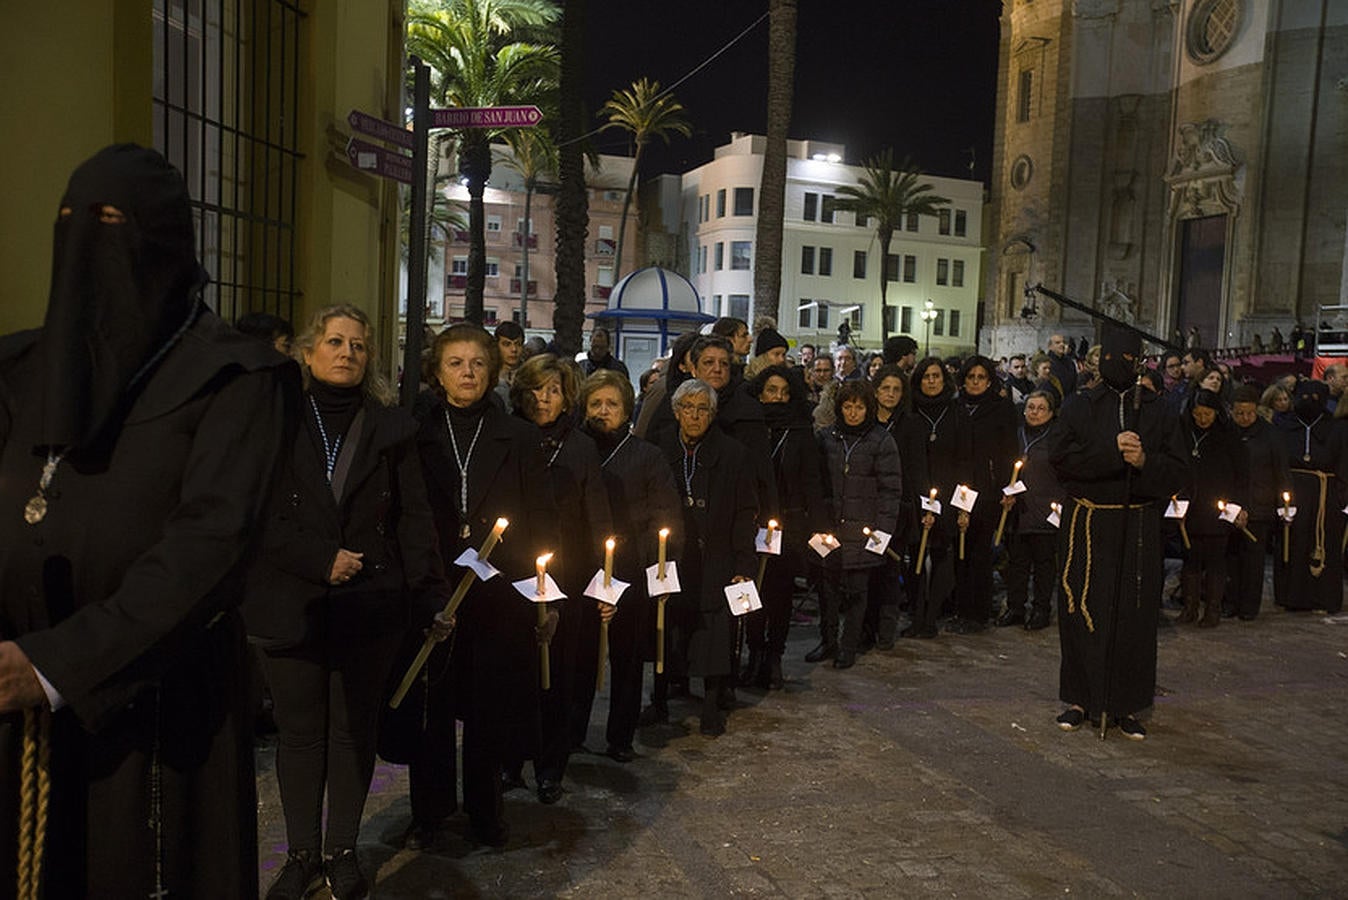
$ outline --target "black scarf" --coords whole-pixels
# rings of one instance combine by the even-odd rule
[[[132,144],[109,146],[74,170],[60,205],[71,210],[56,223],[49,304],[36,352],[41,369],[42,422],[39,442],[46,447],[87,449],[118,426],[150,371],[195,319],[199,311],[198,295],[207,278],[196,258],[188,192],[181,175],[160,154]],[[105,204],[116,207],[127,219],[119,224],[100,221],[100,207]]]
[[[587,422],[583,430],[594,440],[597,449],[602,460],[607,460],[609,456],[630,433],[628,421],[623,423],[612,432],[605,431],[594,426],[593,423]]]
[[[847,425],[840,417],[836,423],[834,429],[836,435],[848,437],[861,437],[868,433],[875,424],[874,418],[869,415],[858,425],[854,426]]]
[[[949,406],[951,395],[948,391],[944,391],[935,397],[930,397],[919,392],[914,398],[915,407],[929,416],[939,415],[941,411]]]

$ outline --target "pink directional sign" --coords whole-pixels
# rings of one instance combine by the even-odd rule
[[[411,184],[413,180],[413,168],[411,158],[354,138],[348,141],[346,152],[352,165],[363,171],[394,179],[405,184]]]
[[[414,137],[412,132],[402,127],[357,110],[352,110],[348,116],[348,122],[351,128],[360,133],[387,142],[394,143],[407,149],[413,149]]]
[[[542,119],[542,112],[537,106],[531,105],[477,108],[450,108],[430,110],[432,128],[491,128],[532,126],[538,124]]]

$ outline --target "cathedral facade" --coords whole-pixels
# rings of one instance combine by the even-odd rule
[[[981,347],[997,357],[1042,346],[1051,332],[1093,336],[1095,323],[1086,315],[1038,296],[1030,303],[1024,288],[1037,283],[1176,344],[1195,327],[1204,347],[1240,347],[1277,326],[1286,334],[1294,323],[1348,322],[1348,310],[1323,309],[1348,304],[1348,242],[1348,4],[1339,0],[1004,0]]]

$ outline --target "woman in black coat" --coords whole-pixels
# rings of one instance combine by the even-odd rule
[[[597,603],[583,594],[594,572],[604,563],[604,541],[614,534],[613,523],[594,439],[576,427],[575,412],[580,380],[576,368],[551,353],[531,356],[516,372],[511,389],[511,404],[517,416],[533,423],[541,432],[541,446],[560,519],[568,524],[562,531],[554,568],[556,581],[569,600],[557,604],[560,621],[550,655],[551,689],[542,695],[542,736],[534,764],[539,800],[547,804],[555,803],[563,793],[561,784],[571,749],[584,747],[595,686],[600,616]],[[507,769],[513,783],[518,781],[518,766]]]
[[[992,541],[1001,512],[1002,488],[1008,484],[1016,458],[1018,417],[1013,402],[1001,393],[994,363],[985,357],[973,356],[965,362],[960,375],[962,386],[955,405],[966,421],[970,449],[964,483],[979,493],[973,511],[967,517],[964,559],[955,561],[956,618],[949,628],[956,633],[976,633],[986,628],[993,611],[993,554]]]
[[[668,606],[666,639],[669,644],[667,675],[679,675],[677,667],[684,660],[688,676],[704,678],[705,691],[700,726],[701,733],[715,737],[725,732],[723,706],[729,706],[732,636],[735,630],[724,588],[730,584],[752,580],[756,567],[754,546],[756,501],[753,464],[748,450],[713,426],[717,405],[716,391],[698,379],[686,379],[670,398],[679,430],[662,448],[682,494],[685,541],[679,569],[682,591]],[[660,701],[658,682],[653,706]]]
[[[825,495],[829,530],[841,545],[823,559],[829,586],[821,597],[821,644],[812,655],[819,661],[834,656],[834,668],[846,669],[855,664],[867,602],[867,590],[872,570],[882,565],[883,557],[865,549],[868,537],[863,529],[876,529],[892,534],[896,533],[902,490],[899,452],[889,432],[875,422],[876,397],[868,381],[843,381],[835,397],[835,426],[819,437],[825,477]],[[842,630],[837,632],[841,613]]]
[[[457,809],[454,718],[463,721],[463,803],[474,839],[496,847],[509,839],[501,797],[501,776],[505,762],[530,757],[537,749],[539,726],[539,641],[549,641],[558,616],[550,614],[549,625],[539,629],[533,604],[514,590],[511,582],[533,575],[535,558],[558,549],[557,512],[536,427],[511,416],[493,402],[490,392],[498,380],[499,357],[494,338],[477,325],[461,324],[445,329],[432,344],[425,374],[433,389],[419,397],[417,441],[443,559],[450,564],[469,548],[480,548],[498,518],[509,523],[489,562],[502,573],[488,582],[476,581],[459,609],[454,639],[432,655],[418,681],[396,711],[386,715],[380,753],[391,761],[408,763],[413,822],[405,843],[416,850],[438,842],[445,820]],[[410,642],[394,674],[400,675],[421,641]]]
[[[919,523],[930,530],[922,570],[914,573],[915,599],[912,623],[901,636],[921,638],[936,638],[936,622],[954,586],[954,555],[958,524],[962,514],[949,504],[955,485],[967,479],[967,461],[970,451],[970,439],[967,418],[957,406],[952,385],[941,359],[930,357],[919,362],[911,377],[914,420],[925,440],[928,484],[916,486],[918,495],[928,494],[934,488],[942,510],[939,516],[924,512]],[[910,541],[915,565],[922,532],[920,528]]]
[[[774,364],[760,372],[749,385],[749,393],[761,403],[770,432],[770,447],[782,533],[781,556],[768,556],[761,593],[763,609],[748,615],[746,625],[747,640],[750,650],[749,664],[740,682],[770,689],[783,688],[781,661],[790,624],[795,576],[805,574],[809,536],[826,528],[819,448],[803,381],[796,370]]]
[[[929,489],[926,454],[927,432],[911,409],[905,375],[896,365],[885,365],[878,370],[872,380],[877,402],[877,422],[894,439],[900,454],[902,485],[899,521],[890,545],[901,556],[916,531],[919,497]],[[900,564],[886,555],[881,566],[872,569],[861,648],[865,651],[871,643],[883,650],[892,649],[896,635],[904,580]],[[915,584],[912,573],[908,571],[907,584]]]
[[[1218,517],[1218,501],[1233,502],[1243,507],[1234,524],[1245,525],[1249,477],[1247,452],[1226,414],[1223,402],[1218,394],[1203,387],[1194,393],[1182,429],[1189,445],[1187,494],[1190,504],[1184,520],[1190,543],[1180,575],[1185,607],[1176,620],[1180,625],[1198,621],[1202,627],[1219,625],[1226,586],[1226,550],[1233,526]],[[1200,597],[1206,604],[1199,622]]]
[[[647,590],[646,569],[658,561],[659,530],[669,529],[665,558],[677,561],[682,543],[682,514],[679,494],[670,468],[658,448],[636,436],[629,428],[635,400],[630,381],[617,373],[600,369],[583,382],[578,406],[585,415],[585,429],[597,445],[617,538],[613,576],[631,585],[616,607],[599,603],[599,613],[609,619],[610,702],[606,729],[607,755],[623,764],[635,758],[633,743],[640,713],[644,660],[653,647],[655,617]],[[576,695],[573,705],[577,719],[588,724],[594,690]]]
[[[1007,608],[995,623],[999,628],[1023,623],[1026,630],[1041,630],[1050,624],[1052,603],[1058,579],[1057,556],[1058,528],[1048,521],[1056,502],[1061,515],[1064,494],[1052,465],[1052,455],[1058,439],[1055,417],[1055,395],[1048,390],[1034,390],[1025,398],[1024,423],[1016,432],[1022,466],[1018,478],[1026,484],[1026,491],[1003,500],[1009,511],[1005,528]],[[1031,574],[1034,581],[1034,595],[1028,619],[1026,614]]]
[[[398,645],[414,617],[408,596],[418,600],[415,621],[426,626],[447,596],[415,443],[416,422],[403,410],[385,405],[392,395],[374,369],[372,333],[365,312],[349,305],[321,309],[298,342],[308,385],[301,406],[302,425],[285,459],[264,528],[263,553],[250,577],[245,610],[251,636],[264,648],[263,665],[271,688],[279,737],[276,768],[287,826],[289,858],[267,895],[274,898],[299,897],[324,871],[335,897],[364,897],[367,886],[355,860],[356,837],[375,759],[377,723],[384,689]],[[326,839],[320,826],[326,786],[328,813]]]

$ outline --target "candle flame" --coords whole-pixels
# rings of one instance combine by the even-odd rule
[[[503,517],[496,519],[495,526],[495,530],[499,533],[505,530],[509,523],[507,519]]]
[[[872,533],[870,528],[864,525],[862,530],[864,534],[868,536]]]
[[[1224,511],[1226,507],[1225,501],[1220,499],[1217,503],[1217,508],[1222,511]]]
[[[612,551],[616,546],[616,542],[613,537],[609,537],[605,543],[606,550]]]
[[[659,530],[659,536],[662,538],[667,538],[670,533],[670,529],[666,527]]]
[[[777,520],[773,519],[769,519],[768,524],[768,529],[777,529],[779,526]]]
[[[1014,465],[1014,469],[1018,470],[1024,465],[1023,460],[1017,460]]]
[[[1285,504],[1290,502],[1290,492],[1285,492],[1282,494]]]
[[[930,499],[935,500],[938,491],[936,487],[932,487],[930,491]]]
[[[548,563],[553,557],[553,553],[547,553],[536,558],[536,565],[540,567],[546,567]]]

